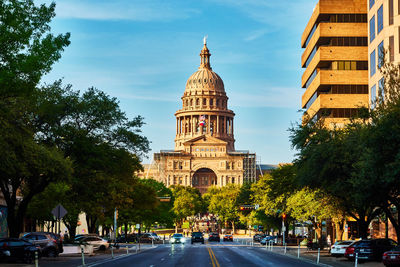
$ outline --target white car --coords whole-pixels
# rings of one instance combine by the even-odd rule
[[[94,250],[105,250],[109,247],[109,243],[105,240],[99,237],[93,236],[87,236],[82,238],[81,239],[80,237],[79,242],[86,243],[90,245],[92,245]]]
[[[346,240],[348,241],[337,241],[332,245],[330,250],[331,256],[339,257],[340,256],[344,256],[347,246],[348,247],[356,241],[350,240]]]

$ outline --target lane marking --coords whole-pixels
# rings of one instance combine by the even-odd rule
[[[211,260],[212,266],[215,267],[214,259],[213,258],[210,251],[211,251],[209,247],[207,247],[208,252]]]
[[[209,249],[209,254],[210,252],[212,256],[216,266],[219,267],[220,267],[218,260],[217,260],[215,255],[212,249],[211,248],[207,248]],[[213,265],[214,267],[214,262]]]

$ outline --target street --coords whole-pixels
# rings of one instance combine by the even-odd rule
[[[211,243],[201,244],[198,243],[194,244],[185,244],[161,245],[154,249],[146,251],[140,254],[128,256],[112,261],[107,261],[102,264],[94,264],[89,266],[153,266],[210,266],[214,267],[227,266],[312,266],[314,265],[295,259],[269,252],[265,248],[245,246],[240,246],[237,244],[215,244]]]
[[[320,265],[316,265],[317,252],[313,251],[308,251],[304,248],[301,249],[300,255],[300,259],[297,258],[297,247],[288,247],[286,255],[284,255],[284,248],[276,246],[271,249],[257,244],[251,244],[251,239],[245,238],[239,238],[232,242],[210,242],[190,244],[159,244],[152,247],[150,244],[142,245],[142,251],[136,255],[135,250],[135,245],[129,245],[129,254],[126,254],[126,247],[121,246],[113,259],[108,250],[107,253],[85,258],[85,262],[86,266],[144,266],[148,267],[153,266],[210,266],[214,267],[229,266],[330,266],[347,267],[354,266],[354,262],[341,258],[330,257],[327,251],[321,252]],[[57,258],[42,258],[39,266],[46,267],[58,266],[59,267],[79,266],[83,265],[80,256],[72,257],[61,257]],[[378,262],[367,262],[358,264],[359,266],[368,267],[383,266],[383,264]]]

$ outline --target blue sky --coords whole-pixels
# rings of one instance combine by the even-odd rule
[[[211,65],[224,81],[226,92],[229,98],[229,108],[235,112],[235,146],[237,150],[249,150],[256,153],[262,163],[274,164],[292,161],[295,153],[290,147],[288,127],[301,120],[299,110],[303,91],[300,87],[301,70],[300,65],[301,52],[300,38],[317,0],[170,0],[57,0],[57,15],[52,24],[52,31],[56,33],[71,32],[71,44],[65,51],[61,59],[42,81],[49,82],[63,77],[65,83],[71,83],[74,89],[82,91],[93,86],[119,99],[121,107],[130,118],[141,114],[145,119],[144,134],[151,142],[151,153],[144,163],[151,162],[153,152],[174,148],[175,128],[174,112],[181,108],[181,100],[187,79],[199,66],[203,35],[208,35],[208,46],[212,54]],[[36,0],[37,3],[50,3],[46,0]]]

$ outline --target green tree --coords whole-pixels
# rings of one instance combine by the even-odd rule
[[[191,187],[186,187],[177,185],[179,186],[172,186],[171,188],[173,195],[173,207],[172,209],[175,215],[175,221],[176,229],[182,225],[184,219],[190,216],[193,216],[201,212],[204,206],[202,197],[198,189]]]
[[[36,107],[36,93],[38,84],[43,75],[49,72],[53,64],[61,57],[61,53],[69,43],[69,34],[53,36],[50,32],[50,23],[54,16],[55,4],[36,6],[32,0],[8,0],[0,2],[0,56],[1,60],[0,73],[0,147],[3,152],[0,159],[0,186],[8,207],[8,224],[10,235],[16,237],[22,230],[22,225],[29,203],[34,196],[42,192],[50,182],[60,179],[68,179],[71,172],[70,162],[64,159],[62,153],[53,146],[44,145],[37,140],[37,130],[31,119],[35,117]],[[17,201],[17,197],[22,197],[22,201]]]
[[[235,232],[235,223],[239,217],[239,206],[238,199],[240,195],[240,187],[234,184],[229,184],[228,186],[222,187],[217,190],[213,190],[214,192],[210,198],[208,210],[219,217],[221,221],[225,223],[225,224],[230,223],[232,227],[233,233]]]
[[[281,229],[283,213],[287,212],[287,201],[290,196],[296,192],[299,188],[296,178],[296,168],[290,164],[280,166],[280,167],[265,175],[255,184],[253,184],[252,189],[253,193],[252,198],[255,203],[260,205],[260,210],[267,216],[262,216],[258,215],[258,217],[264,218],[268,229],[270,228]],[[289,212],[286,223],[293,221],[292,219]]]
[[[293,146],[299,151],[298,157],[296,158],[295,163],[297,170],[298,179],[303,186],[307,186],[312,189],[321,189],[336,199],[341,210],[352,217],[357,221],[359,228],[361,237],[366,238],[369,224],[381,211],[378,207],[382,196],[376,193],[379,189],[380,183],[378,178],[368,173],[368,157],[370,157],[370,148],[366,145],[371,133],[368,126],[360,120],[356,120],[342,129],[324,127],[324,122],[322,121],[315,123],[310,122],[306,124],[299,125],[292,129],[292,134],[291,138]]]

